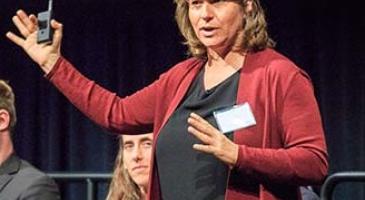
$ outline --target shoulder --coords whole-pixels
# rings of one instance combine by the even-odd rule
[[[173,66],[168,70],[160,75],[160,81],[167,83],[167,84],[172,83],[178,83],[182,80],[189,74],[198,70],[204,61],[205,60],[193,57],[182,61],[178,63]]]
[[[310,82],[310,77],[304,70],[299,67],[291,60],[285,56],[274,50],[269,48],[262,51],[255,53],[249,55],[249,65],[256,70],[260,71],[265,74],[266,78],[267,78],[271,81],[279,81],[285,84],[285,83],[290,84],[290,82],[300,77],[306,79]]]
[[[185,73],[189,71],[204,62],[203,59],[201,59],[194,57],[190,57],[192,58],[189,58],[180,62],[179,62],[169,69],[166,73],[169,74],[176,74]]]
[[[272,49],[265,49],[265,50],[252,54],[251,55],[251,59],[252,65],[256,66],[257,67],[261,67],[274,73],[281,73],[285,74],[290,73],[296,73],[300,71],[301,70],[295,63],[285,56],[276,51]]]
[[[21,160],[19,172],[18,171],[17,177],[22,177],[31,179],[33,178],[46,176],[46,174],[35,167],[26,161],[25,160]]]
[[[33,196],[38,198],[34,199],[48,199],[52,200],[55,199],[59,199],[59,195],[58,188],[56,184],[53,179],[52,179],[43,172],[36,168],[25,160],[21,160],[20,170],[14,178],[14,184],[18,187],[22,187],[21,195],[21,199],[26,199]]]

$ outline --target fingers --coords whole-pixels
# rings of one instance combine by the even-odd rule
[[[192,134],[202,142],[202,143],[207,144],[211,144],[213,139],[208,135],[199,131],[193,127],[189,126],[191,127],[188,127],[188,132]]]
[[[32,14],[29,16],[30,21],[34,24],[35,28],[39,27],[38,26],[38,20],[36,16]]]
[[[207,121],[205,119],[194,113],[191,113],[188,119],[188,125],[189,123],[188,132],[189,132],[202,142],[202,144],[194,144],[192,149],[205,153],[211,154],[213,155],[228,165],[232,168],[237,161],[238,153],[238,146],[232,142],[218,130]]]
[[[24,11],[20,10],[18,10],[16,14],[12,19],[13,22],[21,34],[22,36],[27,37],[33,32],[36,31],[36,27],[34,23],[32,22]]]
[[[214,153],[214,151],[212,147],[208,145],[196,144],[194,144],[193,147],[193,149],[197,150],[201,152],[212,154]]]
[[[16,13],[19,18],[23,23],[28,30],[32,33],[32,32],[36,31],[37,27],[34,25],[38,24],[34,22],[38,20],[36,18],[33,14],[32,17],[33,15],[33,19],[34,20],[30,19],[30,15],[28,18],[28,15],[22,10],[18,10],[17,13]]]
[[[205,144],[213,144],[217,137],[217,136],[221,134],[218,130],[207,121],[198,115],[194,113],[191,113],[189,118],[188,119],[188,125],[189,123],[188,131],[196,137]]]
[[[206,124],[210,124],[208,122],[201,117],[195,113],[191,113],[190,116],[192,118],[200,122]]]
[[[8,39],[9,39],[16,44],[21,47],[23,47],[24,43],[24,39],[21,38],[11,32],[7,32],[6,35]]]
[[[220,132],[208,122],[202,118],[198,115],[194,113],[191,113],[189,118],[188,119],[188,124],[190,125],[199,131],[204,133],[210,136],[212,136],[217,133]]]
[[[22,22],[18,16],[14,16],[12,19],[13,22],[21,34],[22,36],[26,37],[31,34],[30,33],[30,32]]]

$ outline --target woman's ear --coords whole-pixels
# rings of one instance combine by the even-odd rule
[[[10,116],[8,111],[4,109],[0,109],[0,132],[8,130],[10,125]]]

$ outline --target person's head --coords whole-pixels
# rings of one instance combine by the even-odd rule
[[[222,48],[225,50],[246,51],[251,51],[255,52],[269,47],[273,47],[274,43],[270,38],[267,31],[267,25],[264,12],[259,0],[174,0],[177,5],[175,15],[176,20],[180,30],[185,39],[185,44],[188,45],[190,54],[197,57],[205,57],[207,52],[207,48],[211,48],[215,50]]]
[[[115,166],[107,200],[140,200],[143,195],[147,190],[149,178],[151,156],[152,152],[152,144],[153,136],[151,132],[147,134],[137,135],[122,135],[120,138],[120,146],[118,154],[115,162]]]
[[[0,131],[11,131],[11,129],[15,127],[16,121],[15,98],[15,97],[11,87],[3,80],[0,79]]]

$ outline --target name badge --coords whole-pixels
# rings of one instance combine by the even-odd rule
[[[240,105],[236,105],[232,107],[223,109],[222,110],[214,111],[213,113],[219,129],[222,133],[226,133],[251,126],[256,125],[256,121],[254,116],[248,103],[247,102]]]

